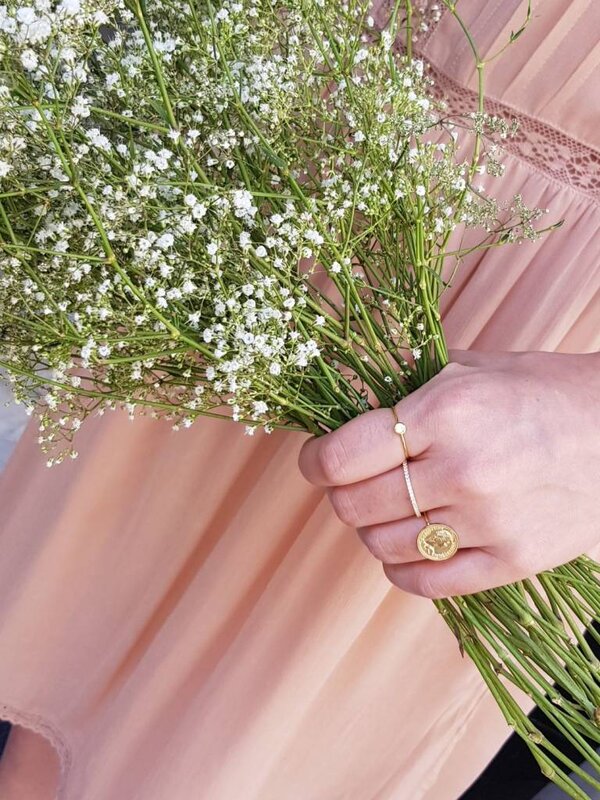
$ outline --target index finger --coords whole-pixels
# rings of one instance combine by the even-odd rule
[[[378,408],[361,414],[334,431],[319,437],[313,437],[305,442],[299,454],[299,468],[309,482],[319,486],[345,485],[370,478],[400,465],[404,460],[404,451],[399,434],[395,432],[394,427],[396,421],[391,408]],[[431,444],[432,440],[422,402],[423,394],[423,387],[395,405],[398,420],[406,426],[405,439],[410,457],[421,456]]]

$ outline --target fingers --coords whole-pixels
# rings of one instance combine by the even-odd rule
[[[351,420],[335,431],[321,437],[313,437],[305,442],[299,456],[299,466],[306,479],[317,486],[333,486],[354,483],[387,471],[401,464],[404,454],[400,437],[394,430],[395,419],[391,410],[381,408],[366,412]],[[451,350],[451,361],[438,376],[396,404],[397,418],[407,426],[405,436],[410,458],[424,455],[444,430],[444,420],[439,416],[447,407],[446,418],[450,414],[455,398],[468,389],[473,394],[473,377],[479,368],[489,364],[490,354],[473,351]],[[511,354],[506,354],[506,363],[511,364]]]
[[[358,528],[357,532],[360,539],[374,557],[385,563],[392,564],[402,564],[425,560],[417,548],[417,536],[426,523],[424,519],[413,517],[404,520]],[[459,533],[461,550],[483,545],[481,539],[468,530],[461,529]],[[431,516],[435,518],[430,521],[442,520],[453,527],[446,509],[437,509]]]
[[[299,466],[305,478],[313,484],[321,486],[336,486],[364,480],[400,465],[405,457],[400,437],[394,430],[395,420],[391,409],[381,408],[366,412],[346,423],[337,430],[320,437],[314,437],[305,442],[299,456]],[[423,454],[432,443],[433,433],[424,402],[424,386],[396,404],[398,419],[406,425],[406,440],[410,456],[415,457]]]
[[[342,486],[329,487],[327,493],[334,509],[341,521],[353,527],[361,527],[389,522],[413,516],[414,511],[408,492],[402,467],[397,467],[380,475],[355,483]],[[409,474],[419,509],[423,512],[449,504],[453,498],[451,480],[445,475],[451,468],[440,461],[425,458],[409,461]]]
[[[419,552],[416,545],[417,535],[425,523],[423,519],[414,517],[409,519],[365,527],[358,528],[357,532],[360,539],[374,557],[385,563],[395,564],[413,562],[423,560],[423,556]]]
[[[383,568],[386,577],[396,586],[408,592],[432,599],[469,594],[500,586],[511,580],[506,573],[506,564],[488,551],[476,548],[459,550],[454,557],[446,561],[436,562],[425,560],[419,562],[400,564],[384,563]]]

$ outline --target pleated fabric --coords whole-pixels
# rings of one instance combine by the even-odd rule
[[[241,426],[206,418],[184,432],[173,432],[168,423],[114,412],[87,422],[79,441],[80,459],[48,471],[38,448],[35,423],[30,423],[0,482],[0,717],[19,724],[0,763],[0,795],[7,800],[430,800],[455,800],[478,774],[510,733],[474,667],[460,656],[455,639],[428,600],[408,595],[391,585],[353,531],[336,519],[323,492],[306,484],[297,470],[297,456],[305,435],[283,431],[246,437]],[[600,8],[595,0],[539,0],[530,29],[489,71],[488,90],[494,102],[522,113],[527,135],[506,159],[506,174],[490,188],[506,199],[519,192],[528,204],[550,208],[549,221],[565,218],[565,226],[540,242],[485,251],[467,259],[443,305],[451,347],[579,352],[600,350],[600,212],[596,178],[599,160]],[[474,84],[470,57],[447,14],[426,42],[425,54],[443,80],[467,93]],[[485,52],[493,53],[523,16],[524,4],[508,0],[461,0],[461,8]],[[533,157],[548,144],[553,158]]]

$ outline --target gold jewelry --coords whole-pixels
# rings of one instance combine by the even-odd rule
[[[406,425],[399,420],[396,412],[395,407],[390,407],[396,421],[394,428],[394,432],[400,436],[405,457],[402,463],[403,474],[411,504],[416,517],[421,517],[422,515],[417,502],[409,471],[408,463],[409,455],[405,437],[406,429]]]
[[[408,493],[410,500],[415,516],[419,518],[423,515],[419,508],[410,476],[408,465],[408,461],[405,460],[402,464],[403,473]]]
[[[441,561],[450,559],[455,555],[459,547],[459,537],[455,530],[446,524],[434,523],[430,522],[424,513],[427,524],[419,533],[417,537],[417,547],[421,555],[426,559],[434,561]]]
[[[439,523],[431,523],[426,512],[421,512],[418,505],[411,479],[408,465],[409,455],[405,437],[406,425],[398,419],[395,407],[390,407],[395,419],[394,432],[400,436],[405,456],[402,466],[406,486],[414,513],[417,518],[423,518],[427,524],[422,528],[417,537],[417,548],[422,556],[426,559],[434,561],[441,561],[451,559],[459,549],[459,537],[455,530],[447,525]]]
[[[399,420],[394,406],[390,408],[394,416],[395,422],[394,428],[394,432],[399,435],[402,445],[404,451],[405,461],[408,460],[409,456],[408,449],[405,437],[406,431],[406,425]]]

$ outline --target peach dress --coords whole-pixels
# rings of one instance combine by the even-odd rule
[[[460,657],[454,638],[428,600],[408,595],[391,585],[352,529],[337,521],[323,492],[304,483],[295,463],[304,435],[283,431],[246,437],[241,426],[205,418],[187,432],[173,432],[168,423],[127,417],[119,411],[88,423],[80,439],[80,459],[48,471],[37,446],[35,424],[30,424],[0,482],[0,717],[17,723],[0,766],[0,793],[4,800],[418,800],[456,800],[510,734],[473,665]],[[521,117],[521,135],[510,147],[505,177],[495,183],[506,198],[520,192],[527,203],[551,209],[548,220],[566,219],[565,227],[540,241],[486,252],[467,261],[446,301],[445,322],[452,347],[580,352],[600,349],[600,3],[596,0],[533,0],[534,19],[525,35],[488,70],[487,88],[493,111]],[[472,103],[473,65],[462,35],[447,13],[420,44],[454,103]],[[493,52],[522,21],[525,3],[520,0],[461,0],[459,5],[484,53]]]

